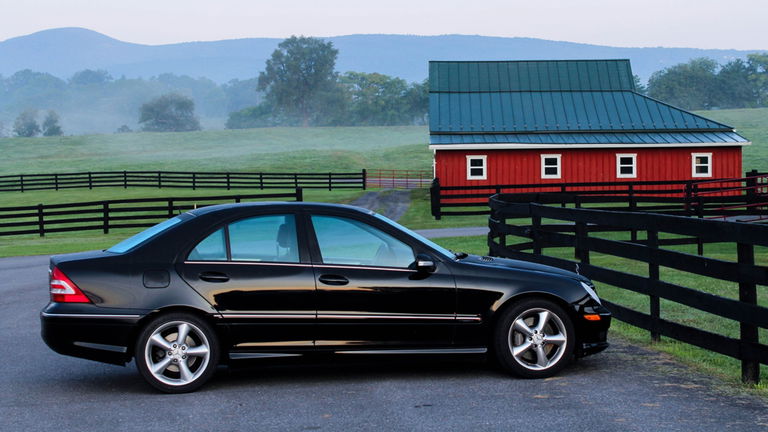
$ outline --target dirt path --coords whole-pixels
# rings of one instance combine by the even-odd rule
[[[368,192],[359,198],[351,202],[350,205],[361,207],[377,212],[395,221],[399,220],[407,210],[410,204],[410,190],[398,190],[388,189],[386,190]]]

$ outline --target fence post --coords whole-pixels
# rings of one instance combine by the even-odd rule
[[[438,178],[433,179],[430,189],[430,194],[431,212],[432,216],[437,220],[441,220],[441,214],[440,191],[440,183]]]
[[[634,186],[631,182],[628,186],[629,206],[629,211],[634,213],[637,209],[637,205],[634,192]],[[636,243],[637,239],[637,230],[632,228],[631,233],[631,241]]]
[[[196,190],[196,174],[194,171],[192,174],[192,189],[195,190]]]
[[[701,196],[697,196],[697,215],[699,219],[704,219],[704,204]],[[702,238],[699,236],[697,236],[697,254],[702,257],[704,253],[704,244]]]
[[[89,170],[88,175],[88,180],[89,190],[92,190],[93,186],[93,183],[92,174]]]
[[[758,383],[760,372],[759,360],[755,351],[751,348],[759,343],[758,329],[756,325],[740,322],[740,346],[742,377],[744,383],[754,384]],[[753,281],[739,283],[739,301],[751,305],[757,305],[757,296],[756,285]],[[754,267],[754,248],[752,244],[738,243],[737,250],[738,264],[742,266]]]
[[[127,176],[127,171],[124,170],[123,173],[123,181],[124,189],[127,189],[128,185]]]
[[[109,203],[105,201],[104,203],[103,201],[103,233],[108,235],[109,231]]]
[[[588,248],[584,247],[585,241],[589,235],[587,224],[583,222],[576,222],[575,227],[576,240],[575,257],[577,259],[584,264],[590,264],[590,256]]]
[[[231,181],[230,174],[228,171],[226,174],[226,186],[227,190],[230,190],[231,188]]]
[[[55,191],[58,191],[59,189],[58,174],[54,174],[54,181]]]
[[[365,190],[366,190],[367,186],[367,169],[362,169],[362,189]]]
[[[693,195],[692,181],[688,181],[685,185],[684,198],[684,209],[689,217],[692,215],[692,209],[691,207]]]
[[[533,214],[531,216],[532,226],[531,233],[533,244],[533,253],[537,255],[542,255],[542,243],[540,238],[541,222],[541,216],[537,214]],[[531,212],[533,213],[533,208]]]
[[[300,202],[303,201],[303,188],[299,187],[297,187],[296,190],[296,201]]]
[[[753,204],[757,202],[757,179],[758,173],[755,169],[751,171],[746,173],[745,176],[747,177],[745,181],[746,193],[746,204]],[[759,214],[758,209],[754,207],[748,206],[746,208],[748,214]]]
[[[173,199],[168,199],[168,218],[173,217],[174,206],[173,203],[174,203]]]
[[[295,188],[299,188],[298,177],[298,173],[294,173],[294,182]]]
[[[37,205],[38,221],[38,225],[39,233],[40,237],[44,237],[45,233],[44,221],[43,204],[41,203]]]
[[[328,190],[331,191],[332,189],[332,174],[330,171],[328,174]]]
[[[23,174],[19,176],[20,180],[19,179],[20,185],[20,190],[23,194],[24,190],[24,176]]]
[[[157,174],[157,184],[159,189],[163,188],[162,187],[162,181],[161,172],[158,171]]]
[[[262,190],[264,189],[264,185],[263,172],[260,172],[259,175],[259,180],[260,190]]]
[[[658,231],[654,230],[647,230],[647,247],[649,248],[648,279],[648,285],[650,306],[651,324],[651,338],[653,342],[659,342],[661,338],[659,330],[660,310],[660,300],[657,294],[657,289],[659,278],[659,264],[654,262],[657,258],[656,250],[658,249]]]

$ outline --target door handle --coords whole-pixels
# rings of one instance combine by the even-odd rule
[[[319,281],[327,285],[335,285],[337,286],[346,285],[350,282],[346,277],[338,275],[322,275],[319,277]]]
[[[226,274],[218,272],[204,272],[200,273],[199,277],[201,280],[213,283],[223,283],[229,281],[230,278]]]

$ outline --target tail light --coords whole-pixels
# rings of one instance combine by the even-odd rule
[[[51,302],[87,303],[91,303],[87,296],[78,288],[76,284],[69,279],[63,272],[56,267],[54,267],[50,273],[50,292]]]

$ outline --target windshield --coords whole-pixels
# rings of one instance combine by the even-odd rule
[[[400,230],[405,232],[419,240],[437,251],[443,255],[447,258],[452,259],[455,257],[455,254],[451,251],[439,245],[417,233],[387,218],[376,213],[373,214],[378,219],[387,223],[392,226],[396,227]]]
[[[183,221],[183,219],[180,215],[162,222],[118,243],[107,250],[108,252],[119,253],[124,253],[145,242],[155,236],[167,230],[177,224]]]

